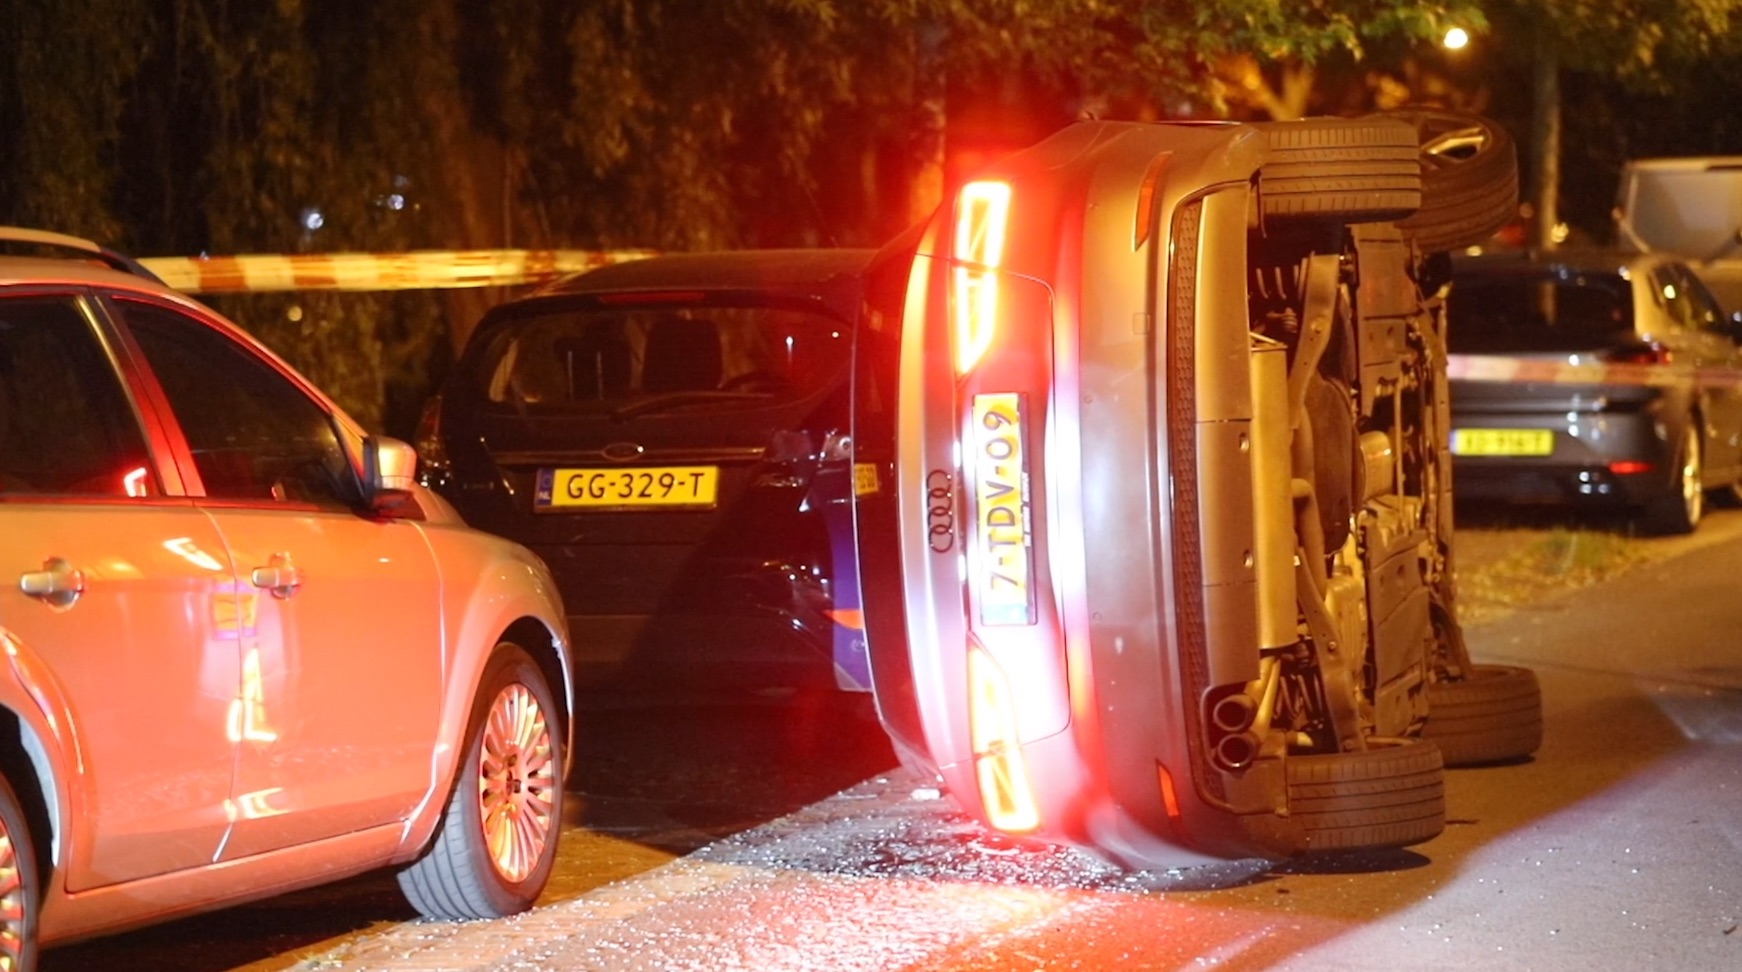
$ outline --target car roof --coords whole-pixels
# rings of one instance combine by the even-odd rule
[[[160,284],[164,281],[133,258],[86,239],[66,234],[24,227],[0,225],[0,259],[47,260],[54,263],[81,264],[112,269],[134,278],[139,278]],[[32,272],[34,268],[22,267],[21,272]]]
[[[857,279],[877,253],[876,249],[770,249],[671,254],[613,264],[561,279],[538,290],[527,300],[569,295],[687,290],[770,293],[827,297],[839,289],[857,290]]]
[[[171,291],[154,277],[142,276],[87,259],[38,256],[17,256],[0,254],[0,285],[8,286],[49,284],[58,285],[101,286],[109,288],[130,289],[153,293],[163,293]]]

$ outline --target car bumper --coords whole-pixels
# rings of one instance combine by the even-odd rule
[[[1566,411],[1550,415],[1535,411],[1453,411],[1453,475],[1455,495],[1464,500],[1526,504],[1558,504],[1623,507],[1641,506],[1679,490],[1674,450],[1670,443],[1680,434],[1659,416],[1666,410],[1654,401],[1645,401],[1637,409],[1615,412]],[[1473,431],[1479,435],[1490,430],[1538,435],[1550,444],[1541,455],[1481,455],[1459,447]]]
[[[1259,676],[1255,503],[1249,448],[1252,424],[1247,332],[1213,324],[1244,313],[1245,188],[1259,161],[1223,132],[1204,129],[1169,133],[1170,168],[1198,176],[1152,186],[1157,225],[1133,248],[1130,212],[1089,202],[1110,180],[1130,180],[1115,196],[1145,198],[1136,185],[1154,177],[1158,147],[1142,139],[1060,149],[1097,155],[1076,183],[1059,170],[1069,159],[1038,159],[1046,172],[1011,171],[1012,212],[1073,215],[1055,224],[1011,227],[1012,248],[998,277],[1001,328],[965,370],[950,307],[961,264],[947,256],[950,227],[934,227],[914,262],[902,358],[900,494],[908,633],[929,765],[967,810],[1006,832],[1094,847],[1138,866],[1172,866],[1282,852],[1288,845],[1282,760],[1257,753],[1235,773],[1216,766],[1211,753],[1225,740],[1208,720],[1219,687],[1244,686]],[[1231,255],[1200,267],[1169,262],[1179,232],[1203,233],[1202,250]],[[999,504],[1017,482],[1025,486],[1020,534]],[[1170,301],[1183,286],[1198,291],[1182,305]],[[1284,558],[1290,621],[1294,580]],[[1193,190],[1221,187],[1211,199]]]

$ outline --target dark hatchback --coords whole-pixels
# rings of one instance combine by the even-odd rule
[[[821,685],[861,691],[870,689],[855,550],[854,498],[880,490],[888,473],[854,460],[852,410],[854,349],[866,275],[879,261],[876,250],[747,251],[661,256],[577,274],[493,309],[474,332],[443,391],[427,410],[418,443],[428,481],[452,501],[471,525],[523,542],[546,560],[558,582],[583,674],[596,683],[760,688]]]
[[[1463,500],[1602,507],[1638,514],[1645,528],[1662,533],[1689,533],[1702,519],[1707,492],[1742,498],[1742,329],[1727,315],[1688,265],[1669,255],[1562,249],[1546,253],[1504,252],[1456,258],[1448,303],[1451,388],[1451,446],[1457,495]]]

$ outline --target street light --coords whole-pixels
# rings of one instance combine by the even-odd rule
[[[1442,46],[1449,50],[1460,50],[1466,47],[1470,40],[1468,32],[1464,28],[1458,27],[1450,27],[1445,33],[1442,39]]]

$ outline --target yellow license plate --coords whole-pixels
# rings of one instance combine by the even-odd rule
[[[1017,393],[975,395],[973,400],[971,444],[975,486],[975,548],[969,564],[973,598],[983,625],[1017,625],[1034,623],[1034,607],[1030,589],[1032,536],[1030,523],[1028,467],[1023,424],[1023,400]]]
[[[538,509],[593,510],[637,508],[707,508],[716,506],[719,474],[717,466],[680,466],[676,467],[593,468],[546,469],[540,472],[534,503]]]
[[[855,496],[864,496],[878,493],[881,489],[878,468],[875,464],[865,463],[856,463],[853,467],[853,482]]]
[[[1466,456],[1546,456],[1552,454],[1554,446],[1553,431],[1545,429],[1458,429],[1453,431],[1451,446],[1452,454]]]

